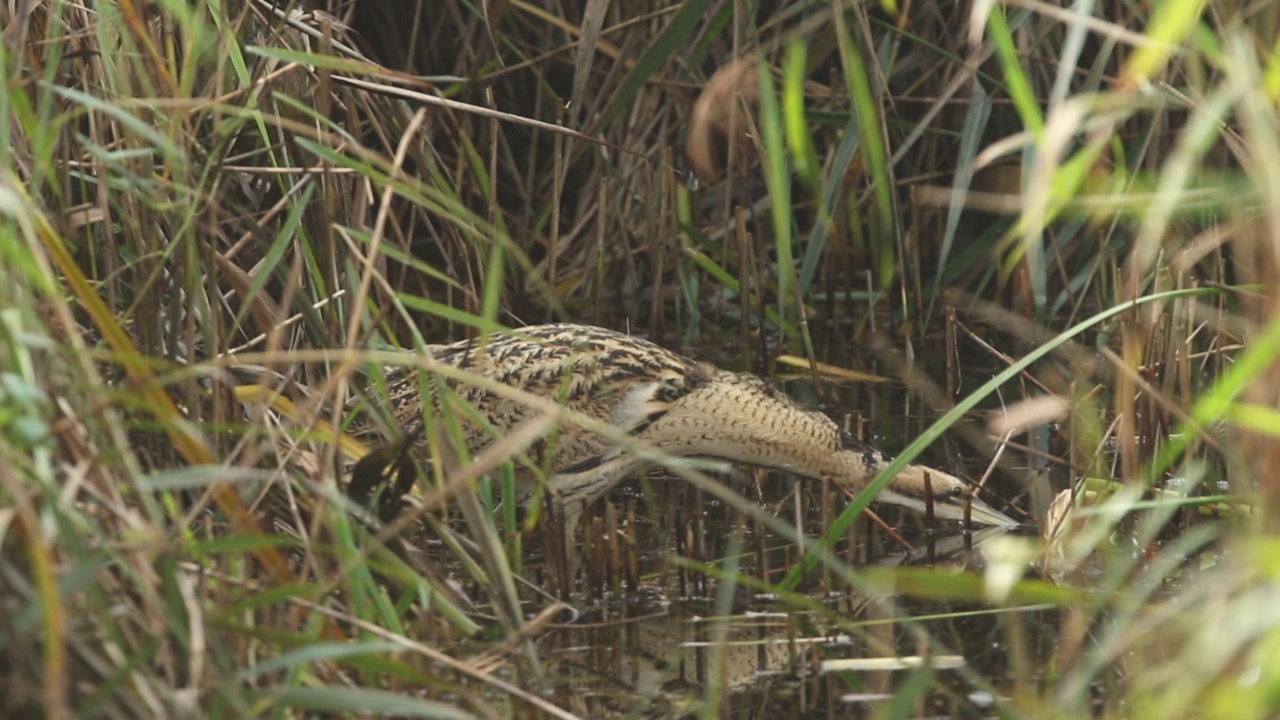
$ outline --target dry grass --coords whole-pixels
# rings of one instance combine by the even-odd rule
[[[773,351],[841,359],[909,382],[916,403],[945,414],[901,454],[909,459],[944,435],[990,463],[993,483],[1039,519],[1061,489],[1090,490],[1046,555],[1034,542],[1005,542],[987,578],[926,571],[852,571],[840,555],[807,544],[828,589],[964,599],[996,611],[1052,603],[1055,640],[1044,650],[1018,611],[1000,615],[1001,666],[964,671],[964,683],[1002,692],[1007,716],[1269,717],[1277,694],[1275,593],[1280,327],[1275,313],[1280,247],[1280,65],[1275,50],[1280,11],[1274,3],[1051,6],[1029,0],[975,4],[721,3],[496,2],[220,3],[68,1],[0,7],[4,93],[0,109],[0,633],[0,715],[18,717],[589,716],[602,706],[573,688],[545,697],[558,666],[543,642],[562,607],[520,580],[541,577],[560,599],[577,599],[565,565],[523,568],[528,542],[507,502],[497,525],[486,520],[528,438],[511,438],[485,465],[457,466],[445,477],[493,471],[474,506],[464,502],[472,537],[453,535],[442,502],[375,533],[341,492],[360,445],[339,436],[380,389],[380,364],[400,349],[497,327],[557,318],[638,327],[673,346],[681,333],[737,336],[737,363],[758,366]],[[704,552],[680,495],[646,514],[678,526],[679,582],[705,582],[711,610],[727,615],[737,586],[755,586],[860,637],[870,652],[949,651],[925,623],[886,639],[798,593],[802,562],[758,545],[747,570],[737,539]],[[585,584],[594,597],[635,589],[638,542],[632,509],[597,516]],[[927,667],[897,683],[899,714],[969,708],[962,694],[938,690]],[[233,357],[280,373],[293,413],[236,396]],[[705,677],[691,713],[714,717],[730,706],[722,684]],[[755,506],[686,469],[693,481],[748,517]],[[824,508],[822,531],[846,539],[860,502],[836,519]],[[1036,557],[1060,587],[1022,576]],[[828,693],[861,686],[851,673],[831,674]],[[793,538],[792,526],[765,513],[758,520]],[[882,396],[859,388],[841,396],[871,403]],[[966,423],[990,410],[1004,423]]]

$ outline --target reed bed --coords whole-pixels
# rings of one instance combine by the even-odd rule
[[[0,466],[0,715],[7,717],[779,717],[989,715],[1008,717],[1275,717],[1280,688],[1276,510],[1280,491],[1280,317],[1275,312],[1280,251],[1280,6],[1267,2],[985,3],[402,1],[331,2],[67,0],[0,6]],[[399,470],[396,431],[377,410],[386,365],[415,363],[403,349],[549,319],[630,328],[723,365],[809,380],[787,386],[900,454],[966,468],[1042,532],[981,542],[980,553],[932,548],[918,565],[885,531],[856,522],[870,499],[763,475],[738,485],[684,462],[640,479],[587,514],[577,574],[558,530],[525,526],[504,497],[527,438],[509,438],[483,460],[438,455],[405,512],[384,522],[345,495],[354,462],[369,456]],[[347,433],[357,413],[372,413],[387,444]],[[768,665],[796,679],[782,695],[751,673]],[[248,384],[234,368],[247,363],[283,382]],[[596,654],[566,658],[580,640]],[[850,382],[851,368],[883,382]]]

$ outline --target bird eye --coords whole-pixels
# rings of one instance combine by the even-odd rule
[[[958,485],[951,488],[950,495],[954,498],[961,498],[964,494],[964,488]]]

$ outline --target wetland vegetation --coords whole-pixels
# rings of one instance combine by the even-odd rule
[[[913,3],[809,1],[397,0],[66,0],[2,4],[0,13],[0,643],[0,717],[828,718],[832,717],[1267,718],[1280,715],[1280,521],[1272,523],[1280,467],[1280,3],[1253,1]],[[482,464],[440,445],[425,464],[385,413],[388,367],[415,364],[405,350],[549,320],[625,329],[717,366],[757,373],[884,450],[979,482],[986,500],[1028,527],[979,531],[869,504],[873,495],[747,468],[669,460],[590,506],[572,543],[511,503],[516,463],[538,463],[528,438],[504,438]],[[356,460],[415,483],[396,514],[380,518],[345,495]]]

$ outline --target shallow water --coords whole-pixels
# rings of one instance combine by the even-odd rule
[[[972,678],[1005,678],[1009,664],[1003,617],[976,606],[903,598],[889,592],[857,593],[820,570],[810,574],[796,596],[787,599],[751,586],[754,580],[777,584],[801,557],[794,544],[714,503],[702,502],[680,480],[654,480],[647,489],[659,509],[692,508],[693,512],[637,516],[636,538],[640,581],[634,588],[606,568],[585,568],[574,603],[583,615],[547,636],[541,654],[555,670],[558,697],[569,707],[589,708],[588,717],[604,717],[644,708],[641,717],[679,717],[714,690],[726,697],[733,717],[854,717],[888,701],[884,697],[907,672],[874,667],[855,671],[824,670],[831,661],[926,654],[921,631],[932,637],[927,647],[947,647],[946,655],[963,659],[962,668],[939,670],[927,715],[979,712],[992,689]],[[908,553],[883,532],[860,520],[836,553],[855,568],[927,565],[960,571],[981,569],[981,545],[1004,531],[990,530],[966,537],[955,524],[943,524],[930,534],[919,516],[884,514],[917,549]],[[779,515],[793,516],[785,483],[779,481],[761,486],[768,506],[784,503]],[[700,562],[741,573],[732,587],[689,566]],[[806,531],[813,537],[823,530],[823,512],[814,507],[804,514]],[[689,514],[700,520],[702,543],[679,542],[693,535]],[[620,493],[625,502],[636,502],[638,483]],[[932,617],[905,625],[902,619]]]

